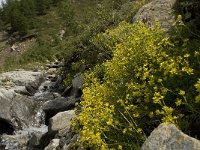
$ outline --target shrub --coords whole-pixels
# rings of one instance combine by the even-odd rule
[[[143,141],[145,136],[149,134],[156,126],[162,122],[175,124],[187,132],[193,118],[199,118],[198,108],[199,106],[197,91],[199,91],[199,69],[195,67],[199,65],[199,48],[192,51],[189,47],[189,43],[188,39],[184,39],[177,34],[171,37],[161,30],[158,23],[151,28],[144,24],[139,22],[134,25],[123,22],[115,29],[109,30],[102,36],[100,40],[107,38],[111,40],[107,45],[113,53],[113,58],[105,62],[101,65],[96,66],[93,70],[88,71],[85,76],[86,81],[81,103],[82,109],[80,113],[75,120],[73,125],[77,132],[81,135],[79,143],[83,148],[98,149],[139,149]],[[178,29],[184,26],[179,20],[180,24]],[[189,125],[185,128],[186,122]],[[196,84],[197,92],[196,90],[194,85]]]

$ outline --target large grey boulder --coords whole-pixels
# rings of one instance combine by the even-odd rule
[[[200,141],[197,140],[197,139],[190,137],[182,132],[178,129],[172,124],[161,124],[155,129],[144,143],[142,147],[142,150],[200,150]]]
[[[4,121],[10,124],[16,129],[24,128],[30,126],[34,123],[34,115],[36,114],[36,110],[38,105],[35,101],[27,97],[25,97],[15,93],[14,91],[8,90],[1,88],[0,91],[0,120],[6,120]]]
[[[66,134],[69,130],[71,126],[71,123],[72,119],[75,115],[75,111],[73,110],[68,110],[70,111],[61,112],[56,115],[49,120],[48,132],[53,133],[58,133],[58,136],[63,136],[63,134]]]
[[[24,86],[29,83],[37,81],[39,77],[42,77],[42,73],[41,72],[37,72],[29,71],[19,70],[21,71],[16,71],[8,72],[0,74],[0,85],[3,86],[3,85],[8,83],[12,83],[13,86]]]
[[[25,95],[32,96],[35,94],[43,80],[44,80],[44,76],[42,72],[38,72],[28,71],[21,70],[19,71],[15,71],[7,72],[0,74],[0,87],[1,87],[8,90],[13,91],[20,94]]]
[[[43,104],[43,110],[45,113],[46,117],[46,121],[55,115],[60,112],[70,110],[68,109],[73,109],[75,106],[76,102],[79,102],[80,100],[80,98],[68,97],[69,98],[58,97],[60,98],[56,98],[52,100],[50,100],[48,101]]]
[[[153,0],[153,1],[143,6],[136,14],[133,19],[133,22],[140,21],[142,21],[149,24],[150,26],[157,20],[161,23],[161,27],[167,31],[170,29],[175,20],[175,17],[173,8],[177,0]]]

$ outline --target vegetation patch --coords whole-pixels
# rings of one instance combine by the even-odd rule
[[[200,73],[198,67],[200,63],[199,59],[200,55],[199,50],[199,44],[196,43],[197,49],[191,49],[191,41],[180,34],[184,26],[180,16],[175,26],[175,31],[177,33],[170,36],[160,29],[158,22],[151,30],[147,25],[139,22],[134,25],[124,22],[114,29],[108,30],[104,33],[99,35],[100,39],[99,41],[107,39],[108,46],[113,53],[113,57],[102,64],[89,71],[85,76],[86,81],[81,103],[82,109],[79,115],[74,122],[74,128],[81,135],[80,144],[84,149],[90,148],[91,149],[139,149],[144,141],[145,137],[149,135],[151,131],[161,123],[174,123],[185,132],[199,138],[199,133],[190,128],[195,125],[195,130],[197,130],[199,115],[198,109],[200,105],[198,101],[199,97],[199,77]]]

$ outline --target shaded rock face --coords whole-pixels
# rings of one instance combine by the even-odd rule
[[[172,124],[161,124],[155,129],[144,143],[142,147],[142,150],[199,150],[200,148],[200,141],[197,140],[197,139],[190,137],[182,132],[178,129]]]
[[[59,97],[61,98],[56,98],[52,100],[50,100],[44,103],[43,108],[44,113],[45,111],[46,117],[46,121],[45,121],[48,126],[48,120],[55,115],[60,112],[72,109],[75,107],[75,103],[80,101],[80,98],[76,98],[72,97],[65,98]]]
[[[71,96],[77,98],[81,96],[82,94],[82,90],[84,82],[84,78],[83,74],[79,73],[78,75],[77,73],[72,81],[72,87],[73,87],[71,92]]]
[[[14,130],[14,127],[7,121],[3,119],[0,119],[0,135],[4,133],[9,134],[13,134]]]
[[[133,22],[140,21],[144,21],[142,22],[147,23],[151,26],[157,19],[161,24],[161,27],[168,32],[175,20],[175,17],[173,8],[177,0],[154,0],[148,4],[144,5],[136,14],[133,19]]]

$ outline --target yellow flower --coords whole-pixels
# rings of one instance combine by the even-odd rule
[[[180,90],[179,94],[182,96],[186,95],[185,94],[185,91],[181,90]]]
[[[177,99],[175,103],[177,105],[175,106],[180,106],[182,104],[182,100],[181,99]]]
[[[153,118],[154,117],[154,113],[152,112],[150,112],[149,115],[150,118]]]
[[[120,145],[118,145],[118,150],[122,150],[122,146]]]

